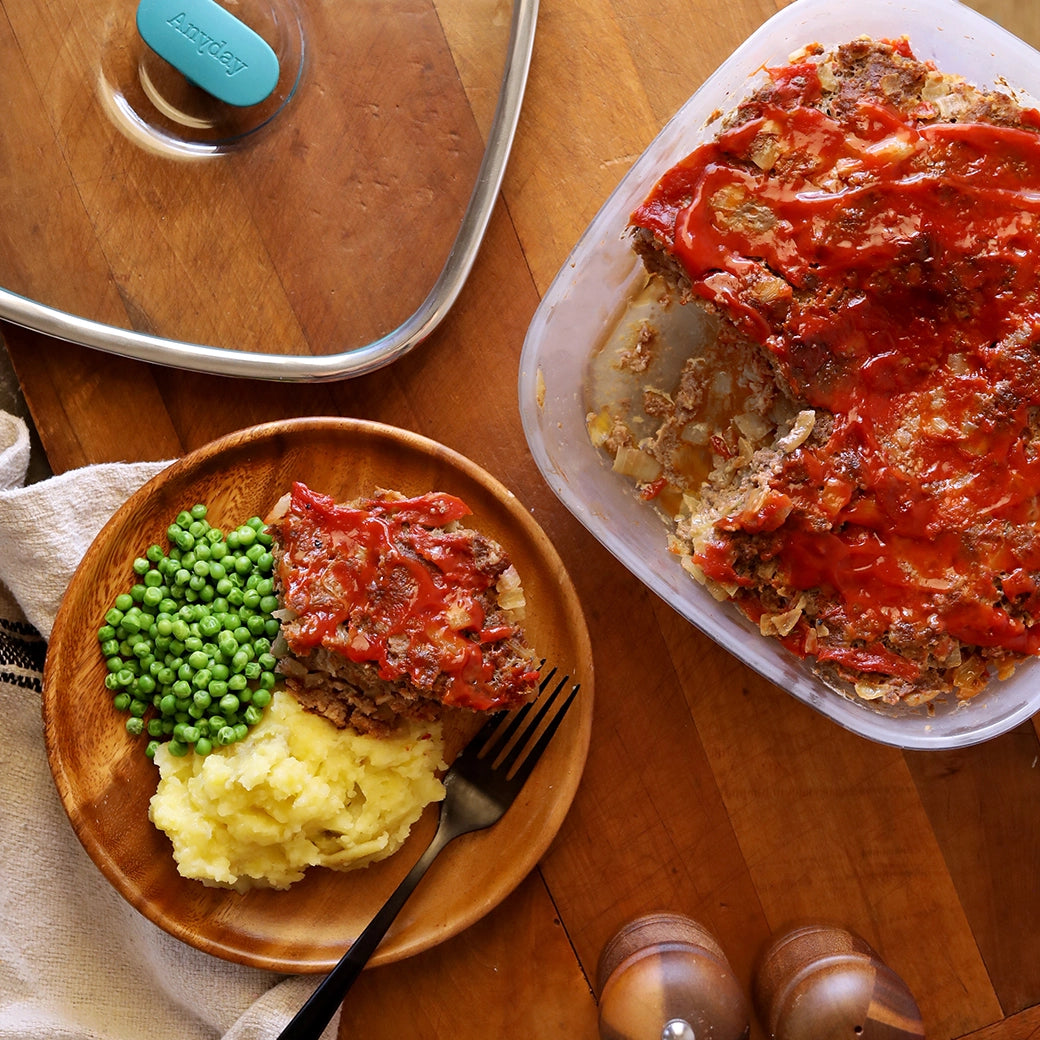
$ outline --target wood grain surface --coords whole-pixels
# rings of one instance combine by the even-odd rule
[[[467,931],[411,959],[366,971],[344,1006],[341,1036],[367,1038],[595,1037],[595,968],[603,944],[632,917],[648,911],[679,911],[714,932],[749,994],[756,959],[775,932],[807,919],[833,921],[859,933],[909,985],[934,1040],[1017,1040],[1040,1035],[1040,742],[1034,723],[981,746],[950,752],[904,753],[848,734],[769,684],[692,628],[618,564],[552,496],[528,454],[517,411],[517,365],[525,331],[542,294],[598,207],[669,116],[720,62],[783,3],[778,0],[657,0],[543,0],[527,96],[504,187],[475,268],[456,306],[430,340],[391,367],[354,381],[312,387],[245,382],[148,367],[5,327],[4,336],[53,470],[108,460],[170,458],[256,422],[311,415],[368,417],[426,435],[464,454],[507,485],[548,534],[573,580],[588,623],[596,672],[596,704],[588,762],[571,811],[539,866],[511,897]],[[485,134],[494,104],[488,34],[508,17],[508,3],[489,0],[477,19],[463,0],[437,0],[432,6],[455,72],[442,83],[445,111],[464,103],[477,134]],[[65,234],[63,291],[74,297],[86,283],[73,273],[94,262],[92,232],[44,205],[35,235],[0,242],[40,277],[33,255],[40,237]],[[258,318],[288,335],[298,322],[293,309],[315,267],[303,265],[287,309],[254,285],[255,307],[220,320],[247,325]],[[1009,0],[977,0],[973,5],[1034,43],[1040,42],[1039,8]],[[4,162],[50,169],[54,156],[5,134],[0,149]],[[29,0],[4,0],[0,29],[5,68],[22,53],[7,31],[28,13]],[[38,111],[47,83],[17,78],[20,101]],[[380,140],[388,167],[410,162],[407,139]],[[76,45],[54,24],[42,40],[54,51]],[[130,314],[117,291],[104,298],[115,316]],[[350,134],[352,113],[336,112],[337,134]],[[409,225],[412,252],[424,231]]]

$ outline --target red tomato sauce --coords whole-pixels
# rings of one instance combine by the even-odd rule
[[[301,655],[321,645],[356,662],[374,664],[381,678],[392,681],[405,676],[428,690],[441,672],[448,678],[445,704],[484,710],[497,704],[487,685],[494,675],[494,664],[486,652],[496,643],[516,635],[516,628],[498,621],[489,628],[479,597],[496,583],[497,574],[479,566],[474,556],[472,531],[445,531],[442,527],[471,514],[465,503],[451,495],[436,492],[409,499],[375,498],[356,506],[343,505],[298,483],[293,486],[288,515],[279,524],[285,551],[279,570],[284,605],[297,615],[291,627],[290,650]],[[532,686],[537,672],[516,677],[519,686]]]
[[[761,509],[726,518],[723,531],[756,533],[792,589],[825,589],[834,599],[827,621],[861,643],[856,668],[911,678],[914,667],[873,643],[895,619],[947,634],[964,643],[1030,655],[1040,650],[1039,539],[1040,451],[1033,434],[1040,401],[1040,138],[1035,111],[1026,114],[1024,129],[977,123],[928,123],[871,99],[841,120],[810,106],[821,92],[814,66],[796,65],[772,72],[776,90],[748,121],[731,127],[670,170],[631,219],[634,225],[652,229],[684,267],[695,293],[717,305],[742,331],[772,354],[793,398],[835,416],[827,443],[805,445],[786,456]],[[709,577],[727,584],[744,585],[730,541],[722,534],[696,561]],[[784,299],[763,304],[753,289],[764,268],[788,285]],[[766,171],[746,159],[755,140],[770,139],[780,160]],[[757,219],[724,219],[718,206],[728,198]],[[797,652],[806,652],[804,623],[786,642]]]

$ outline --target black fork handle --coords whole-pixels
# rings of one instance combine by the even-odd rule
[[[443,813],[437,831],[427,849],[333,969],[319,985],[279,1035],[278,1040],[317,1040],[331,1019],[409,897],[432,863],[447,844],[464,831],[454,828]]]

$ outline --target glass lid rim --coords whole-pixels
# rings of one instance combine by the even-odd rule
[[[390,332],[366,344],[327,355],[280,355],[177,340],[95,321],[37,302],[0,286],[0,320],[58,339],[126,358],[207,374],[292,382],[321,382],[356,377],[378,370],[410,352],[436,329],[457,299],[473,265],[497,199],[518,122],[532,56],[539,0],[513,0],[509,40],[497,103],[474,187],[446,260],[430,291],[413,313]]]

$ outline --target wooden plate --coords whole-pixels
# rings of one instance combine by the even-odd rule
[[[349,874],[312,868],[305,879],[285,891],[256,890],[243,894],[209,887],[178,875],[169,840],[148,821],[148,803],[158,780],[157,768],[143,755],[143,742],[128,738],[103,682],[105,670],[95,634],[115,596],[132,585],[131,561],[163,534],[179,510],[204,501],[215,526],[230,526],[269,509],[296,479],[343,500],[383,487],[414,494],[436,489],[459,495],[474,512],[468,523],[502,543],[522,575],[528,602],[528,635],[537,652],[581,682],[583,690],[550,749],[507,816],[494,828],[457,839],[439,858],[412,897],[371,962],[386,963],[424,950],[472,924],[506,897],[545,853],[570,805],[584,765],[591,723],[593,679],[589,637],[576,593],[546,535],[508,490],[470,461],[443,446],[409,432],[359,420],[315,418],[272,423],[230,435],[173,463],[126,502],[90,546],[70,585],[54,626],[45,668],[43,700],[46,746],[58,792],[80,841],[105,876],[132,905],[167,932],[201,950],[232,961],[276,971],[328,972],[422,852],[436,825],[436,808],[430,806],[401,851],[386,860]]]

